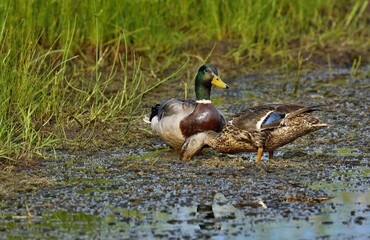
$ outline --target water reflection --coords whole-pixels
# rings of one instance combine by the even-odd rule
[[[233,204],[221,193],[216,193],[211,204],[195,204],[191,206],[184,206],[176,205],[172,207],[167,206],[160,209],[151,210],[147,209],[123,209],[106,206],[111,209],[111,214],[104,216],[91,215],[80,212],[65,211],[61,210],[47,213],[41,218],[32,218],[32,224],[26,221],[7,222],[6,227],[19,230],[12,233],[12,237],[31,237],[50,236],[68,238],[74,238],[78,237],[93,238],[99,237],[128,239],[132,238],[139,239],[168,238],[177,237],[193,239],[203,237],[214,239],[242,239],[249,237],[256,239],[301,239],[324,238],[330,237],[334,239],[339,238],[364,237],[368,236],[370,227],[370,192],[347,192],[343,191],[335,193],[336,197],[323,204],[312,205],[313,208],[319,208],[319,214],[307,214],[296,209],[295,213],[289,218],[279,213],[280,209],[266,208],[256,202],[257,208],[248,206],[238,207]],[[27,229],[23,233],[20,229]]]

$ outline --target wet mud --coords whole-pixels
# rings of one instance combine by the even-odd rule
[[[63,152],[56,153],[56,159],[45,160],[39,165],[21,173],[43,179],[43,184],[2,196],[0,203],[0,239],[154,239],[298,239],[337,239],[370,238],[370,175],[369,160],[370,110],[369,106],[370,72],[368,67],[354,76],[349,69],[337,69],[325,71],[307,71],[298,81],[292,76],[277,73],[265,75],[246,75],[233,79],[225,79],[231,87],[230,91],[214,90],[213,101],[222,112],[229,116],[247,107],[268,103],[327,104],[326,111],[316,113],[323,121],[329,123],[330,127],[301,138],[292,143],[277,150],[273,160],[267,160],[266,154],[261,164],[255,164],[255,153],[223,154],[207,149],[189,162],[181,162],[176,154],[149,131],[149,127],[140,123],[144,144],[131,147],[122,147],[92,154],[74,154]],[[148,101],[148,106],[156,102]]]

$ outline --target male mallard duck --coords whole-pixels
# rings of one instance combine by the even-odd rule
[[[207,64],[200,67],[196,76],[195,83],[195,87],[196,101],[192,100],[182,100],[172,99],[166,100],[152,108],[152,111],[150,117],[143,120],[151,124],[152,129],[156,132],[165,143],[177,150],[180,150],[185,140],[186,139],[194,134],[204,131],[211,130],[217,132],[221,131],[226,122],[223,116],[212,104],[210,100],[211,86],[214,85],[223,88],[229,88],[227,84],[224,83],[218,75],[217,68],[213,65]]]
[[[320,106],[307,106],[279,104],[270,104],[249,108],[243,111],[232,118],[220,133],[212,131],[208,131],[196,134],[187,139],[182,147],[181,156],[182,160],[189,160],[205,146],[207,146],[224,153],[249,152],[257,152],[256,162],[260,162],[263,152],[269,152],[269,158],[272,159],[274,150],[289,143],[302,136],[320,129],[320,128],[328,126],[312,115],[313,111],[319,110]]]

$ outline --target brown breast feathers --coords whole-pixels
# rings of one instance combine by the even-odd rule
[[[207,104],[201,103],[197,103],[194,111],[185,118],[180,122],[180,128],[184,137],[187,138],[197,133],[205,131],[212,130],[218,132],[220,132],[225,124],[226,123],[224,118],[216,108],[212,104],[208,103]]]

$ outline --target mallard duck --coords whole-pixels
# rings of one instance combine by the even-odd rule
[[[226,123],[225,119],[221,113],[213,106],[210,100],[211,89],[212,85],[222,88],[228,89],[230,87],[225,83],[224,83],[218,75],[218,70],[213,64],[207,64],[200,67],[196,76],[195,83],[195,88],[196,100],[183,100],[173,99],[165,100],[161,103],[153,107],[149,118],[143,119],[148,123],[150,123],[153,131],[158,134],[163,141],[175,149],[179,151],[187,138],[199,132],[211,130],[216,132],[220,132]]]
[[[270,104],[249,108],[234,116],[227,124],[220,133],[212,131],[207,131],[193,135],[185,141],[181,151],[181,158],[184,160],[189,160],[204,147],[208,146],[215,150],[225,153],[248,152],[257,152],[256,162],[260,162],[264,151],[269,153],[269,158],[272,159],[274,150],[280,147],[292,142],[296,139],[307,134],[328,126],[326,123],[323,123],[312,114],[312,112],[320,109],[321,105],[313,106],[292,105],[282,104]]]

